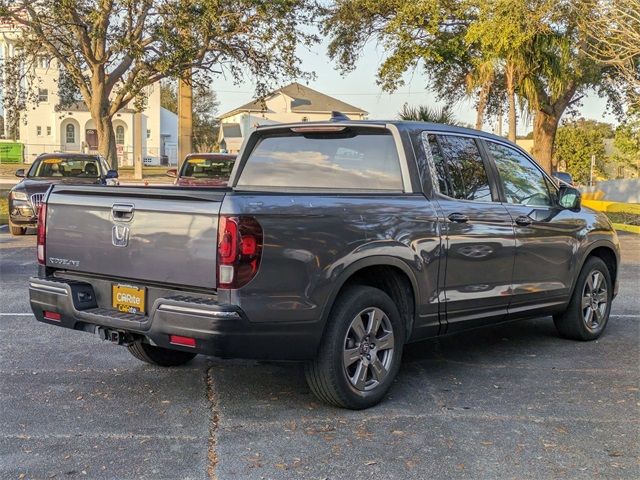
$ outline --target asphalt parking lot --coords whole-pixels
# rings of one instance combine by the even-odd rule
[[[309,393],[300,365],[199,358],[187,367],[171,369],[153,368],[134,359],[124,348],[105,343],[91,335],[40,324],[30,315],[25,280],[35,272],[35,236],[10,237],[5,226],[0,233],[0,478],[192,479],[215,478],[223,479],[462,478],[640,478],[640,236],[622,234],[623,256],[620,291],[605,335],[598,342],[580,343],[558,339],[550,318],[540,318],[412,345],[407,349],[400,375],[388,398],[379,406],[360,413],[326,408]]]

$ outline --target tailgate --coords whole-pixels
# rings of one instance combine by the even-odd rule
[[[225,190],[200,190],[159,187],[112,187],[54,186],[47,202],[46,264],[52,267],[127,279],[195,287],[216,288],[216,265],[218,216]]]

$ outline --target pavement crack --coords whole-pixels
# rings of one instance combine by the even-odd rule
[[[219,419],[218,410],[218,399],[213,378],[213,367],[209,367],[206,371],[206,393],[211,413],[207,458],[208,458],[207,471],[208,475],[211,480],[217,480],[216,467],[218,463],[217,446],[217,432]]]

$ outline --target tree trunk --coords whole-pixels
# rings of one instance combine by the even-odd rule
[[[118,170],[117,154],[116,147],[115,135],[113,127],[112,119],[113,118],[107,115],[97,118],[92,115],[96,127],[98,138],[98,151],[106,160],[113,170]]]
[[[553,148],[559,120],[559,116],[549,114],[539,109],[535,114],[534,121],[533,136],[534,144],[532,153],[537,162],[551,175],[553,169],[552,159],[553,157]]]
[[[475,126],[476,130],[482,130],[483,125],[484,121],[485,110],[488,102],[488,98],[490,89],[490,83],[484,83],[479,93],[477,109],[476,125]]]
[[[508,101],[508,139],[514,143],[516,140],[516,129],[517,125],[516,112],[515,89],[514,74],[513,66],[508,65],[505,72],[506,82],[506,86]]]

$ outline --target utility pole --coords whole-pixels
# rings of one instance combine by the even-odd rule
[[[592,154],[591,158],[590,169],[589,186],[593,186],[593,178],[595,163],[596,158],[595,154]]]
[[[142,155],[143,151],[142,146],[143,139],[145,138],[142,131],[142,112],[134,112],[134,153],[133,151],[134,158],[134,180],[142,180],[142,170],[143,162]]]
[[[178,168],[180,168],[186,156],[192,152],[192,97],[191,70],[188,70],[178,82]]]

